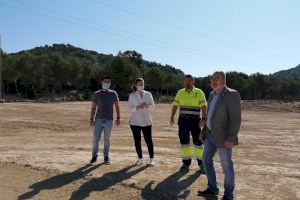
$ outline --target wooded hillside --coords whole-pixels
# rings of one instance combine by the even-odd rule
[[[127,99],[131,89],[131,85],[136,77],[144,77],[147,90],[151,91],[156,99],[165,99],[170,100],[183,85],[182,78],[185,74],[180,70],[168,65],[164,65],[154,62],[150,62],[143,59],[142,55],[135,51],[129,51],[119,52],[117,56],[101,54],[94,51],[86,50],[67,44],[55,44],[51,46],[37,47],[33,49],[10,54],[2,53],[2,67],[3,93],[7,96],[15,96],[19,98],[36,99],[44,98],[65,97],[72,95],[79,99],[89,99],[94,91],[98,90],[99,82],[99,78],[104,75],[109,75],[113,78],[112,85],[112,89],[116,90],[122,100]],[[300,66],[297,66],[292,73],[289,71],[292,76],[287,75],[281,76],[277,73],[274,75],[265,75],[257,73],[252,75],[236,72],[227,72],[227,85],[239,91],[243,99],[269,99],[300,100]],[[201,88],[208,95],[210,91],[209,81],[209,77],[196,77],[196,86]]]

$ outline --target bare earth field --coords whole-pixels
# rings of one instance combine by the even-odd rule
[[[197,195],[197,190],[206,188],[206,177],[198,173],[196,162],[193,162],[189,173],[184,174],[177,171],[181,165],[179,140],[177,136],[177,126],[169,127],[170,104],[158,104],[152,114],[154,122],[153,135],[157,164],[154,168],[147,166],[148,158],[145,143],[143,143],[144,156],[146,164],[138,167],[132,165],[136,160],[136,154],[134,149],[132,136],[128,124],[128,114],[125,101],[121,103],[123,124],[113,128],[111,150],[112,165],[103,165],[101,151],[98,161],[95,165],[87,165],[91,157],[92,130],[88,123],[91,102],[74,102],[70,103],[0,103],[0,200],[21,199],[129,199],[206,199]],[[236,175],[236,199],[248,200],[253,199],[300,199],[300,108],[299,103],[253,102],[243,102],[242,125],[240,133],[240,145],[234,148],[234,159]],[[223,189],[223,177],[217,156],[216,163],[217,176],[222,195]],[[100,150],[104,147],[101,140]]]

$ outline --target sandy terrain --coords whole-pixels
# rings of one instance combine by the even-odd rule
[[[164,104],[157,105],[153,114],[154,124],[153,134],[157,164],[154,168],[146,165],[138,166],[132,166],[136,159],[131,132],[127,124],[128,118],[126,104],[122,102],[122,116],[125,122],[120,126],[113,129],[111,149],[111,155],[112,165],[103,165],[101,154],[96,165],[87,165],[90,159],[92,132],[88,122],[90,107],[90,102],[77,102],[73,103],[6,103],[0,104],[0,200],[17,199],[133,199],[206,199],[196,195],[198,189],[206,189],[206,177],[197,173],[197,165],[194,161],[188,174],[177,172],[182,163],[178,152],[180,147],[177,135],[177,127],[169,127],[169,116],[172,105]],[[236,199],[300,199],[300,119],[299,104],[269,103],[264,106],[252,102],[243,104],[242,127],[240,133],[240,145],[234,149],[234,159],[236,175]],[[223,192],[223,177],[218,159],[216,157],[216,167],[221,193]],[[148,155],[143,142],[144,156],[148,163]],[[101,141],[100,148],[104,145]]]

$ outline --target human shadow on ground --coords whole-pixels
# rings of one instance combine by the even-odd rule
[[[87,198],[90,194],[91,192],[98,191],[102,191],[107,189],[125,180],[129,179],[133,176],[141,172],[150,166],[147,165],[131,171],[128,171],[136,165],[132,165],[118,171],[106,173],[101,176],[101,177],[97,178],[93,178],[89,181],[83,184],[78,190],[73,192],[70,198],[70,200],[74,200],[83,199]]]
[[[218,200],[218,196],[212,196],[209,195],[205,196],[198,196],[204,198],[206,200]]]
[[[187,199],[190,193],[189,187],[200,177],[201,173],[197,171],[193,174],[185,178],[186,173],[178,171],[173,174],[172,174],[165,179],[161,182],[157,184],[153,189],[152,185],[155,183],[153,181],[148,183],[143,189],[142,192],[142,199],[148,200],[169,199]]]
[[[32,198],[44,190],[56,189],[64,186],[84,177],[97,168],[104,164],[105,163],[101,163],[96,165],[91,165],[89,164],[79,168],[77,170],[57,175],[41,181],[33,184],[29,187],[32,190],[22,194],[18,197],[18,200],[30,199]]]

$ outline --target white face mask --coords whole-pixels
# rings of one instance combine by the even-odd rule
[[[144,88],[144,86],[136,86],[136,87],[138,91],[142,91]]]
[[[110,83],[102,83],[102,89],[108,90],[110,86]]]

